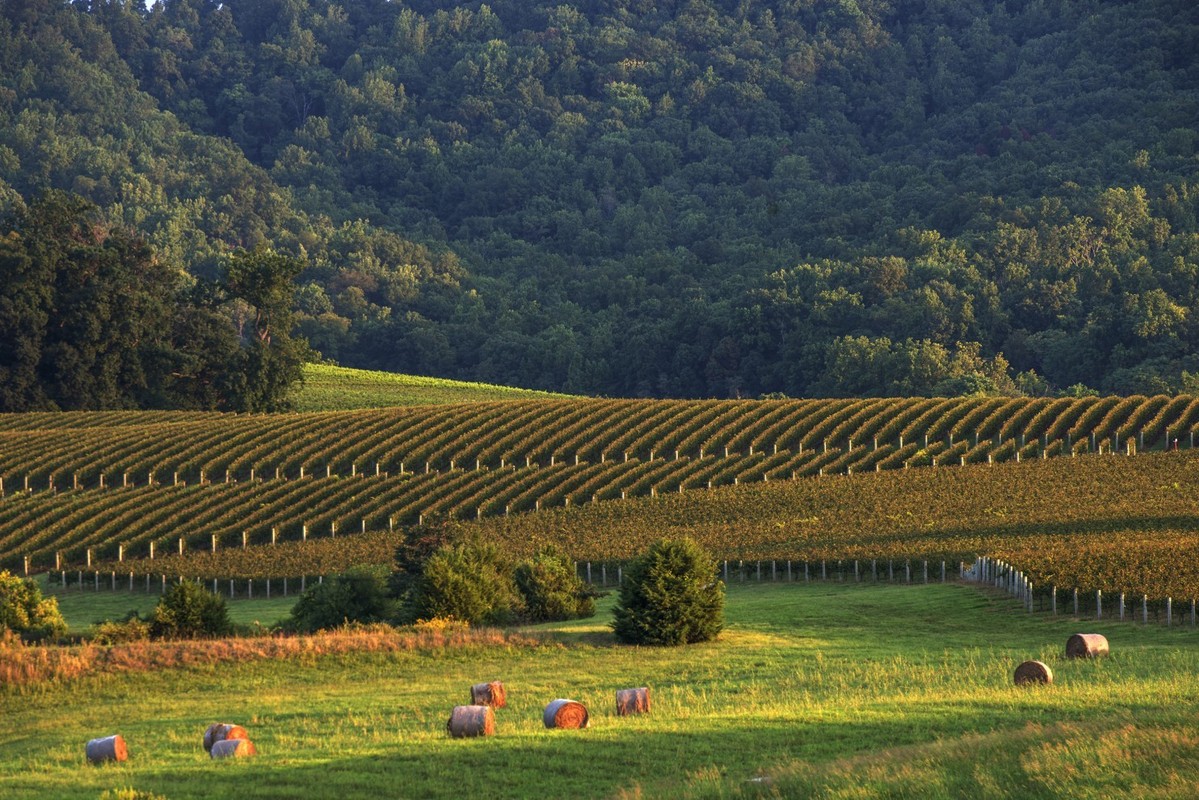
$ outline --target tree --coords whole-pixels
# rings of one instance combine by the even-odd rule
[[[36,582],[30,579],[17,577],[6,570],[0,572],[0,628],[12,631],[27,640],[36,641],[66,634],[67,626],[59,610],[56,598],[44,598]]]
[[[505,624],[514,621],[522,610],[522,603],[510,570],[502,561],[498,548],[485,544],[458,544],[443,547],[428,559],[412,593],[411,606],[417,618],[449,617],[472,624]]]
[[[618,640],[629,644],[678,645],[706,641],[716,637],[723,627],[724,583],[717,578],[717,564],[699,545],[689,538],[678,540],[660,540],[628,567],[613,616],[612,627]]]
[[[158,262],[149,246],[134,233],[106,224],[95,207],[74,194],[50,190],[16,213],[2,229],[9,233],[0,238],[0,281],[6,288],[0,300],[0,410],[124,408],[140,406],[168,380],[154,354],[170,348],[170,314],[179,274]]]
[[[171,587],[161,598],[155,609],[151,623],[152,635],[157,638],[176,639],[216,637],[228,634],[232,629],[224,599],[188,579]]]
[[[358,567],[309,588],[303,593],[291,612],[291,621],[298,630],[309,632],[337,627],[348,622],[367,623],[385,621],[391,616],[393,603],[388,597],[386,568]]]
[[[563,553],[550,546],[541,549],[531,558],[518,564],[514,575],[517,587],[524,601],[525,613],[530,620],[536,622],[554,621],[589,617],[595,615],[595,602],[586,584],[575,573],[574,566]]]
[[[286,411],[290,406],[288,395],[293,384],[302,379],[302,366],[307,350],[303,342],[291,337],[295,288],[293,281],[304,266],[297,260],[264,248],[236,253],[224,266],[221,285],[228,296],[246,303],[246,316],[240,320],[239,333],[242,343],[239,361],[241,379],[231,400],[236,410],[254,412]]]

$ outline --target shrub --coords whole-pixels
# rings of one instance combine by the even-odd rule
[[[32,579],[17,577],[6,570],[0,572],[0,629],[9,629],[28,641],[36,641],[66,634],[67,626],[59,610],[56,598],[44,598],[38,585]]]
[[[301,596],[291,611],[291,625],[298,630],[308,632],[336,627],[349,622],[369,623],[387,620],[393,614],[393,604],[388,595],[387,585],[388,571],[381,567],[355,567],[320,584],[309,587]]]
[[[91,639],[94,643],[102,645],[112,645],[145,640],[149,639],[151,634],[151,622],[139,617],[136,611],[131,611],[122,621],[104,621],[93,626]]]
[[[631,644],[676,645],[706,641],[715,637],[723,627],[724,585],[717,577],[717,564],[693,539],[685,538],[681,540],[660,540],[645,554],[628,567],[622,584],[612,626],[618,640]]]
[[[559,551],[552,547],[545,547],[534,556],[518,565],[514,575],[517,587],[523,599],[526,613],[529,619],[536,622],[564,620],[594,616],[595,612],[594,597],[588,586],[577,577],[572,563]]]
[[[510,571],[503,562],[496,546],[481,544],[457,544],[443,547],[429,557],[411,593],[410,612],[414,618],[450,617],[473,624],[504,624],[512,622],[520,614],[522,603]]]
[[[232,629],[225,602],[222,598],[199,585],[190,581],[184,581],[173,586],[161,597],[152,617],[151,630],[154,637],[172,639],[214,637],[229,634]]]

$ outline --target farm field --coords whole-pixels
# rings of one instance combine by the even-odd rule
[[[486,384],[348,368],[330,365],[309,363],[304,366],[304,381],[293,390],[291,399],[297,411],[324,411],[519,399],[563,397],[552,393]]]
[[[105,790],[131,787],[176,799],[230,795],[249,798],[383,796],[460,797],[682,797],[773,796],[938,797],[1192,796],[1199,788],[1199,727],[1190,711],[1198,700],[1199,636],[1195,631],[1029,616],[1008,600],[961,585],[897,586],[732,586],[726,631],[717,642],[677,649],[615,646],[605,628],[611,597],[595,619],[542,627],[545,643],[384,654],[367,653],[91,677],[48,687],[0,690],[6,732],[0,735],[0,787],[7,798],[95,797]],[[504,679],[510,706],[497,712],[497,736],[480,740],[451,740],[444,732],[444,721],[474,681]],[[211,763],[199,745],[204,726],[219,719],[247,725],[261,755],[241,763]],[[590,730],[546,731],[539,718],[543,704],[560,695],[584,702],[593,714]],[[91,768],[82,759],[86,739],[119,731],[129,741],[131,760],[126,765]],[[1108,635],[1113,654],[1097,663],[1064,660],[1064,639],[1083,629]],[[611,706],[615,689],[650,685],[654,709],[644,717],[617,718]],[[1013,667],[1026,658],[1040,658],[1054,669],[1055,685],[1030,689],[1011,686]]]
[[[14,570],[76,570],[163,556],[340,537],[334,551],[358,552],[347,534],[367,531],[379,544],[390,530],[445,521],[542,519],[561,519],[528,512],[610,506],[623,499],[697,498],[709,488],[789,485],[774,497],[801,504],[814,481],[845,487],[841,504],[859,494],[876,495],[871,514],[885,514],[909,480],[928,480],[912,516],[935,514],[941,490],[971,495],[970,514],[990,513],[985,528],[998,530],[1023,517],[1012,507],[1034,476],[1045,476],[1064,493],[1050,498],[1034,486],[1031,493],[1061,510],[1028,522],[1100,518],[1096,502],[1121,530],[1184,529],[1194,512],[1181,498],[1168,499],[1170,486],[1193,483],[1188,467],[1199,402],[1191,398],[1011,399],[999,398],[815,401],[676,401],[546,400],[271,416],[172,413],[22,414],[0,418],[0,564]],[[775,557],[802,557],[792,523],[781,535],[723,538],[727,558],[757,557],[773,542]],[[907,478],[959,471],[986,488],[989,474],[1012,476],[995,498],[943,478]],[[684,527],[722,513],[692,499],[673,499],[650,510],[697,502]],[[578,558],[621,558],[636,544],[590,546]],[[966,535],[930,551],[974,557],[974,546]],[[891,533],[912,529],[915,521],[899,516],[882,525]],[[1129,491],[1099,491],[1087,481],[1117,482]]]
[[[1136,456],[1087,456],[1031,462],[918,469],[751,484],[570,507],[544,508],[540,512],[449,524],[452,535],[493,540],[514,556],[527,555],[542,543],[555,542],[581,562],[595,561],[595,580],[604,561],[613,580],[616,566],[662,535],[693,537],[721,559],[747,562],[752,572],[758,560],[777,561],[788,559],[813,563],[828,560],[828,570],[851,571],[851,560],[859,558],[865,571],[871,559],[946,559],[953,575],[958,560],[971,562],[978,553],[1003,558],[1027,572],[1036,584],[1189,599],[1199,596],[1199,571],[1190,555],[1199,545],[1194,498],[1199,487],[1199,454],[1184,451]],[[306,541],[239,548],[237,539],[216,551],[129,561],[112,569],[169,574],[238,579],[237,596],[246,594],[245,579],[254,578],[256,595],[264,592],[263,578],[336,573],[355,563],[390,563],[400,532],[314,537]],[[100,585],[108,587],[112,574],[104,572]],[[126,578],[117,573],[118,589]]]

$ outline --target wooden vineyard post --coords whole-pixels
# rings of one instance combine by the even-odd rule
[[[211,552],[215,553],[217,549],[217,534],[211,534]]]
[[[271,542],[272,546],[277,545],[277,539],[278,531],[276,527],[271,527]]]
[[[726,558],[723,563],[723,569],[724,583],[727,585],[729,581],[729,571],[728,562]]]
[[[1051,587],[1051,608],[1053,615],[1057,616],[1057,592],[1056,585]]]
[[[1172,598],[1167,596],[1166,605],[1166,624],[1169,628],[1172,624]]]
[[[181,536],[178,540],[178,551],[179,555],[184,555],[184,540]]]
[[[1119,619],[1122,623],[1125,618],[1125,593],[1121,592],[1119,596],[1118,603],[1118,613]]]
[[[1096,590],[1096,597],[1097,619],[1102,619],[1102,590]]]
[[[1147,594],[1143,594],[1142,601],[1142,612],[1143,624],[1148,625]]]
[[[248,544],[248,531],[242,530],[242,548],[247,550]]]

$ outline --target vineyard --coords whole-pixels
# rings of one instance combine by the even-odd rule
[[[1199,401],[1184,397],[1031,399],[990,398],[781,401],[528,400],[276,416],[163,413],[22,414],[0,417],[0,552],[5,567],[38,571],[205,555],[235,563],[266,563],[326,540],[332,553],[384,552],[390,531],[420,523],[479,520],[487,532],[521,551],[537,540],[558,540],[578,558],[624,559],[655,531],[685,529],[728,558],[846,558],[925,553],[969,558],[983,551],[1021,564],[1047,554],[1028,533],[1058,535],[1065,544],[1087,536],[1110,551],[1113,570],[1126,550],[1110,531],[1186,530],[1195,517],[1186,492],[1168,486],[1188,487]],[[1140,543],[1147,558],[1159,549],[1157,535]],[[229,576],[259,571],[225,566],[213,574]],[[1141,458],[1126,456],[1177,448],[1185,452]],[[1069,563],[1069,543],[1053,568]],[[658,502],[606,502],[642,497]],[[733,485],[738,491],[698,491]]]

